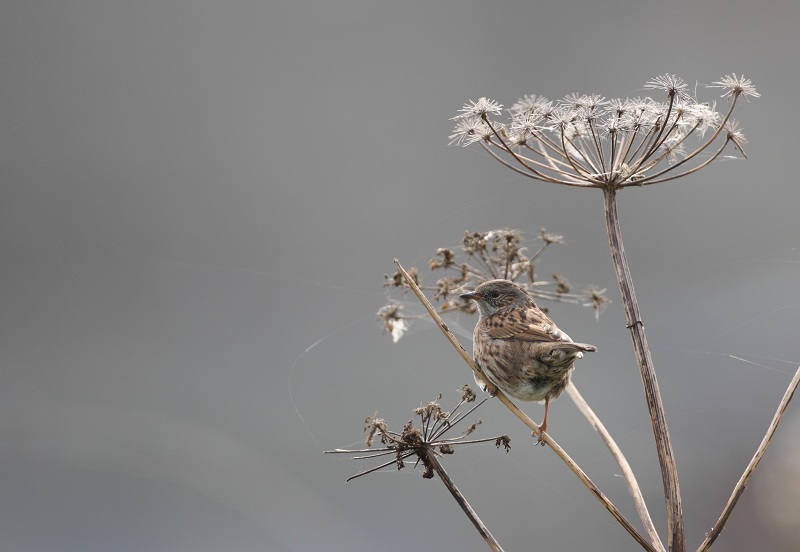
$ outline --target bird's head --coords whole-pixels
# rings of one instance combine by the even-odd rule
[[[504,308],[533,302],[528,292],[518,285],[508,280],[496,279],[484,282],[477,286],[474,291],[460,295],[461,298],[475,301],[478,307],[481,318],[487,317]]]

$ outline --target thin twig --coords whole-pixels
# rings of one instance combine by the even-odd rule
[[[348,482],[355,479],[389,466],[397,463],[397,459],[393,459],[393,460],[377,466],[368,469],[353,475],[345,481]],[[413,454],[413,452],[408,452],[401,456],[400,460],[407,458]]]
[[[434,432],[430,437],[433,440],[439,439],[439,437],[460,422],[483,404],[489,398],[485,398],[478,403],[466,412],[457,414],[453,420],[448,420],[450,423],[442,428]],[[461,439],[467,435],[466,434],[459,437],[454,438],[450,440],[453,440]]]
[[[428,460],[444,484],[465,513],[492,550],[502,552],[503,549],[458,489],[432,451],[428,456]]]
[[[411,277],[396,258],[395,264],[409,286],[419,299],[440,329],[481,381],[486,382],[488,391],[504,404],[508,409],[540,438],[542,442],[551,448],[556,454],[636,541],[648,552],[658,552],[636,529],[622,514],[616,507],[599,489],[568,454],[553,440],[547,432],[542,433],[540,427],[524,413],[501,391],[485,379],[476,363],[452,333]]]
[[[798,368],[783,397],[764,437],[750,462],[734,488],[732,493],[718,520],[697,550],[697,552],[704,552],[708,550],[722,531],[728,519],[765,453],[777,429],[785,414],[789,404],[800,382],[800,368]]]
[[[639,310],[631,275],[624,249],[616,206],[616,189],[609,187],[603,189],[606,224],[610,247],[627,317],[627,325],[630,330],[652,424],[662,476],[667,515],[668,540],[667,547],[671,552],[685,552],[685,538],[681,499],[677,470],[656,375]]]
[[[640,488],[633,472],[624,454],[599,418],[580,393],[574,383],[570,382],[566,388],[567,393],[590,424],[606,445],[620,468],[625,479],[643,525],[651,540],[651,544],[662,552],[666,552],[655,528]]]

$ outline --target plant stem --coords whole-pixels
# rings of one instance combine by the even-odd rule
[[[624,249],[616,206],[616,189],[612,187],[603,188],[604,198],[605,218],[610,248],[627,318],[627,326],[630,330],[635,354],[639,365],[643,386],[652,424],[661,471],[666,505],[668,529],[668,549],[673,552],[685,552],[685,539],[681,500],[676,464],[667,426],[663,405],[649,348],[641,319],[632,279]]]
[[[580,393],[574,383],[570,382],[565,389],[567,393],[590,424],[595,430],[606,445],[619,466],[623,476],[628,485],[629,491],[637,509],[640,518],[654,548],[662,552],[666,552],[654,526],[640,487],[630,466],[622,451],[599,418]]]
[[[746,487],[771,442],[776,431],[800,382],[800,369],[799,367],[790,383],[782,399],[766,433],[753,457],[735,487],[717,522],[701,544],[697,552],[706,552],[720,534],[730,516],[732,511]]]
[[[444,484],[470,520],[489,546],[491,550],[498,552],[503,552],[503,549],[469,504],[446,472],[433,451],[431,450],[428,455],[428,459],[436,472]]]

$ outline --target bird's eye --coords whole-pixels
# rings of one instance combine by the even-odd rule
[[[491,298],[495,299],[499,298],[500,294],[498,291],[493,291],[489,294]]]

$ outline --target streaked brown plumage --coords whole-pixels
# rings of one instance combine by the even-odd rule
[[[541,427],[542,432],[546,431],[549,402],[560,395],[568,383],[574,367],[574,360],[583,356],[582,352],[596,351],[596,346],[580,343],[575,343],[538,307],[528,292],[517,284],[507,280],[491,280],[481,284],[472,292],[461,295],[462,298],[474,300],[478,306],[480,317],[473,334],[473,357],[490,381],[510,396],[526,401],[545,400],[544,418]],[[484,384],[476,379],[478,385],[485,389]]]

